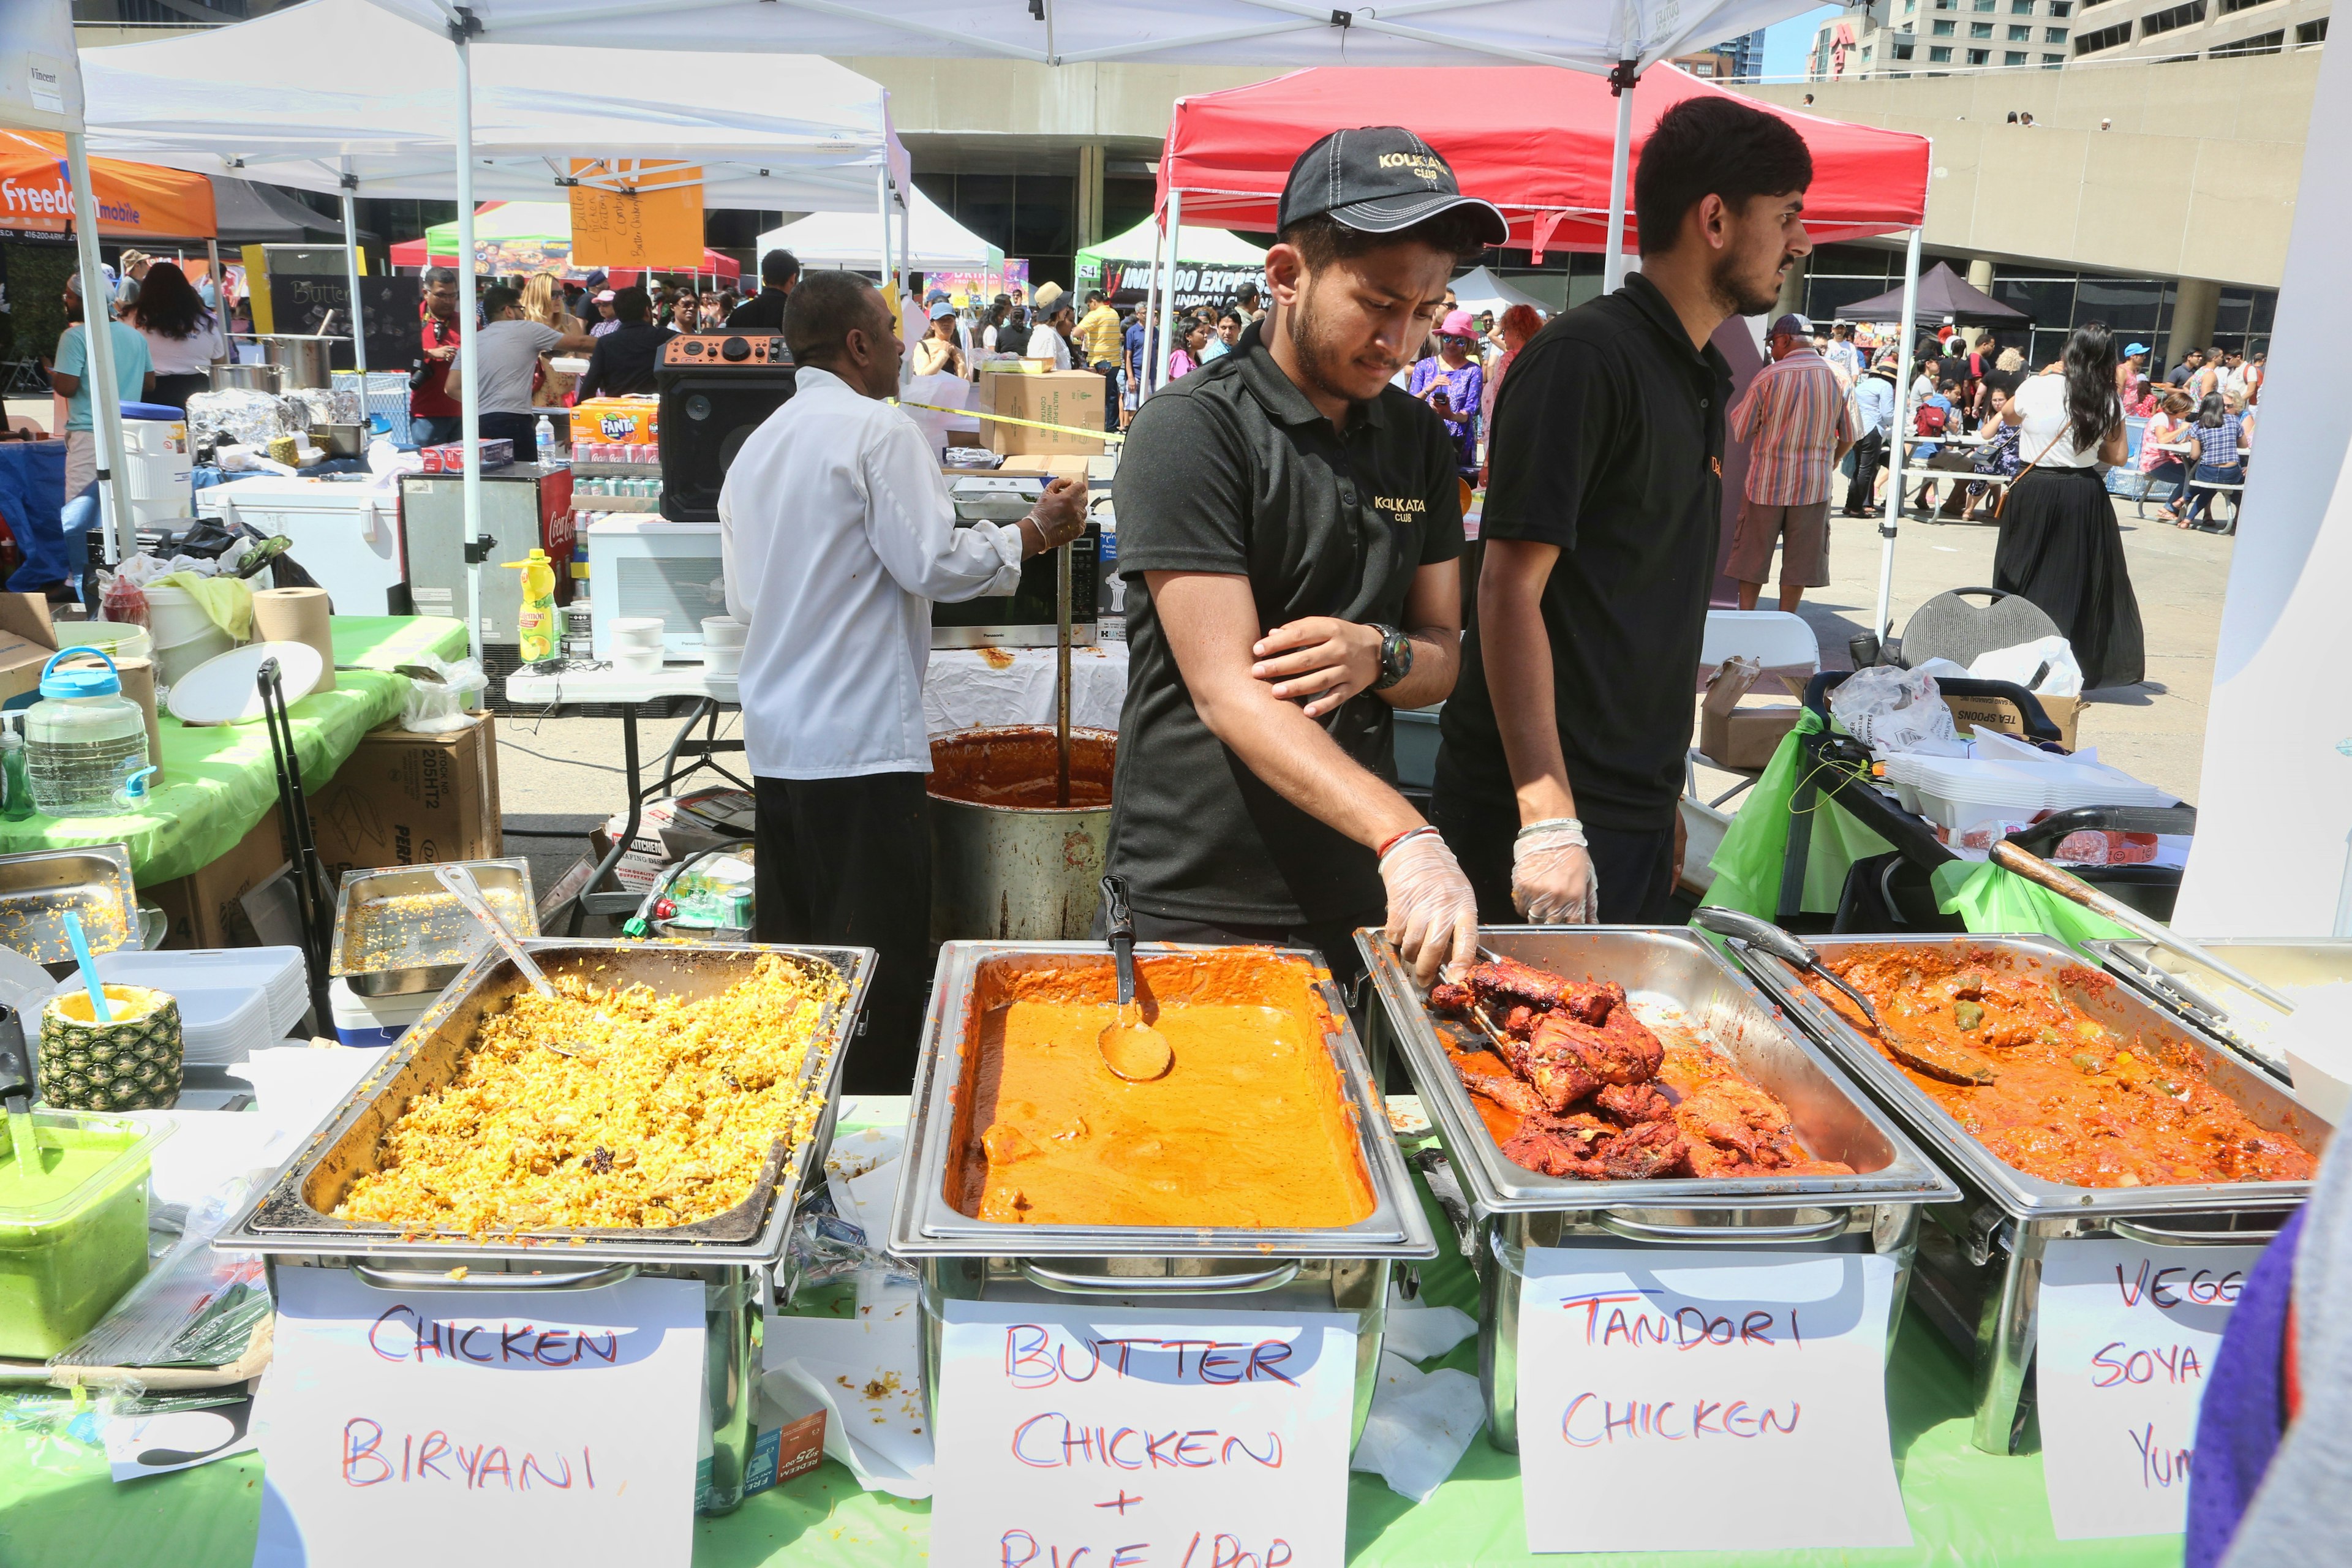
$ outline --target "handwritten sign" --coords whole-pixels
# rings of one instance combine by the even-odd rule
[[[933,1561],[952,1568],[1339,1568],[1345,1560],[1346,1491],[1357,1352],[1354,1320],[1345,1314],[1140,1310],[950,1300],[945,1320],[933,1516]]]
[[[2259,1247],[2162,1247],[2103,1238],[2053,1241],[2043,1261],[2035,1370],[2045,1479],[2054,1533],[2063,1540],[2178,1532],[2183,1528],[2199,1405],[2224,1326]]]
[[[1755,1251],[1711,1253],[1680,1262],[1654,1250],[1538,1248],[1527,1252],[1517,1351],[1517,1419],[1528,1542],[1534,1552],[1739,1550],[1909,1545],[1911,1537],[1895,1473],[1885,1406],[1884,1369],[1895,1265],[1887,1257]]]
[[[425,1519],[468,1560],[686,1565],[690,1558],[704,1363],[703,1288],[691,1281],[640,1279],[586,1291],[380,1290],[338,1270],[293,1267],[278,1270],[276,1347],[254,1413],[268,1478],[256,1568],[306,1564],[411,1568],[417,1555],[416,1522]]]
[[[698,167],[607,160],[573,160],[571,173],[580,183],[571,187],[571,263],[575,267],[700,269],[705,260],[701,170]]]

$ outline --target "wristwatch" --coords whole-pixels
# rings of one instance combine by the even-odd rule
[[[1414,656],[1413,645],[1409,637],[1395,626],[1371,622],[1372,628],[1381,635],[1380,656],[1380,673],[1372,686],[1373,691],[1385,690],[1402,681],[1411,672]]]

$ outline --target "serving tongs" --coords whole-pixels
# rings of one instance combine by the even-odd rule
[[[1868,997],[1825,965],[1815,951],[1779,926],[1723,906],[1702,906],[1694,912],[1694,922],[1725,938],[1736,952],[1760,951],[1797,969],[1819,975],[1852,1001],[1895,1062],[1923,1075],[1958,1087],[1984,1087],[1995,1081],[1994,1071],[1977,1058],[1951,1056],[1944,1047],[1903,1041],[1887,1026]]]
[[[558,995],[546,975],[527,952],[517,937],[489,904],[468,868],[458,864],[441,864],[434,866],[435,878],[451,893],[501,949],[528,984],[541,996],[552,1000]],[[537,1042],[569,1058],[580,1054],[572,1047],[542,1038]]]
[[[1136,979],[1133,958],[1135,934],[1125,879],[1112,874],[1101,879],[1108,938],[1118,974],[1118,1018],[1101,1029],[1097,1045],[1112,1074],[1130,1081],[1150,1081],[1164,1076],[1172,1067],[1172,1047],[1162,1033],[1143,1022],[1139,1005],[1135,1000]]]

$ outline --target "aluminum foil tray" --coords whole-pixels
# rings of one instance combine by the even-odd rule
[[[338,896],[330,964],[330,974],[346,978],[354,993],[373,996],[408,994],[440,990],[490,945],[490,939],[427,865],[352,871],[344,875]],[[528,937],[540,933],[528,861],[520,858],[465,862],[492,908],[518,935]]]

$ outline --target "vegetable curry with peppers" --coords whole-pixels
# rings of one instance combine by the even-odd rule
[[[2205,1063],[2183,1043],[2122,1034],[2093,1017],[2045,975],[2004,968],[1996,955],[1895,947],[1829,961],[1832,971],[1870,998],[1885,1027],[1874,1028],[1848,997],[1816,976],[1806,984],[1853,1028],[1873,1042],[1993,1153],[2026,1174],[2074,1186],[2105,1187],[2305,1179],[2313,1174],[2316,1159],[2291,1137],[2258,1126],[2237,1104],[2205,1080]],[[2067,987],[2112,984],[2105,976],[2072,967],[2058,976]]]

